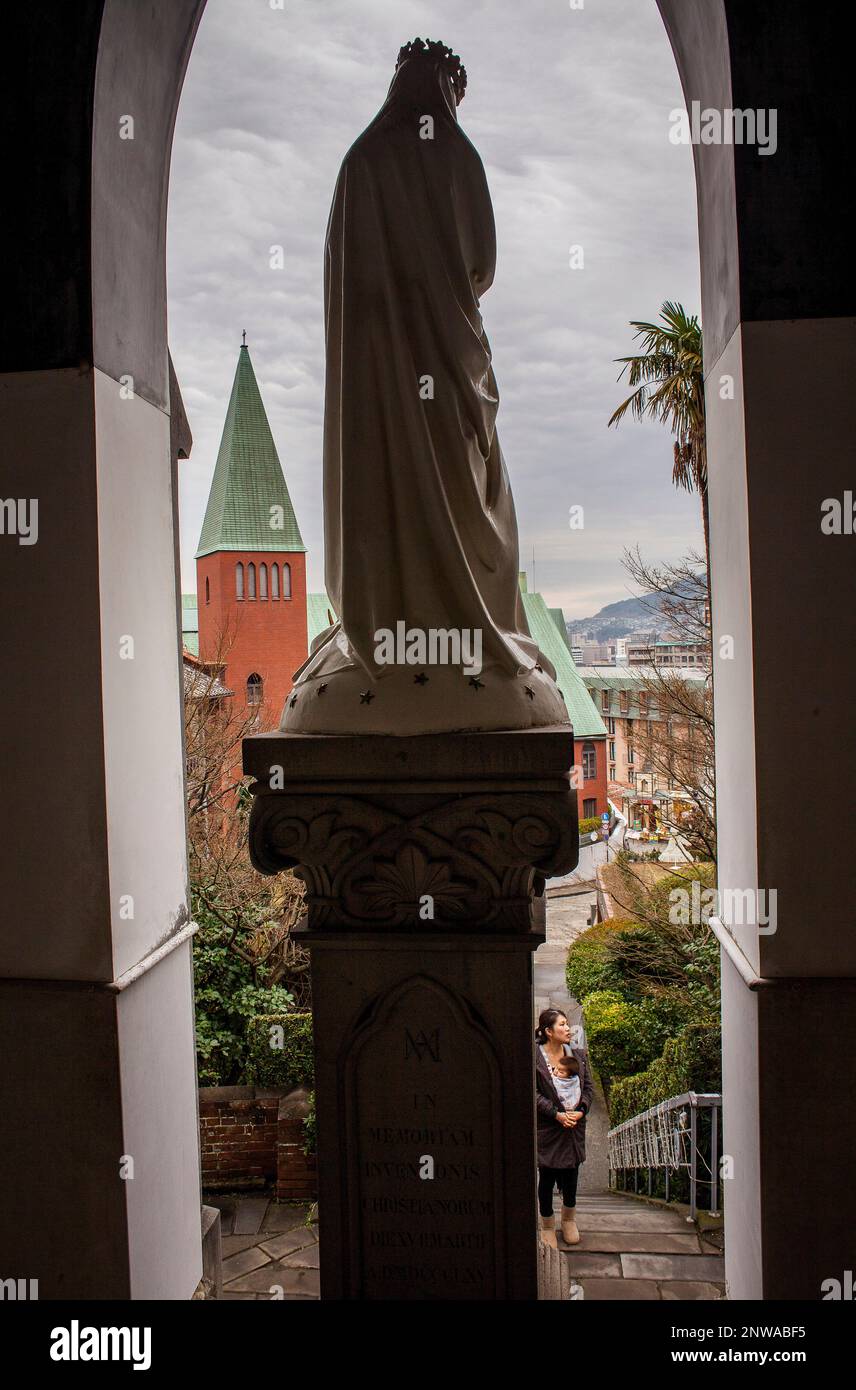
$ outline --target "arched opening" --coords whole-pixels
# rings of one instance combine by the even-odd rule
[[[257,596],[256,575],[256,568],[255,563],[249,562],[247,566],[247,596],[249,600],[255,600]]]
[[[240,601],[244,599],[244,563],[238,562],[235,568],[235,585],[236,599]]]
[[[271,600],[279,600],[279,566],[275,563],[271,565]]]
[[[263,700],[264,683],[262,678],[259,674],[254,672],[248,676],[246,684],[246,702],[248,706],[257,706],[262,704]]]
[[[196,1145],[186,1118],[195,1086],[188,1012],[190,957],[181,842],[184,809],[173,769],[181,764],[179,666],[170,616],[176,603],[168,518],[174,491],[170,462],[189,452],[166,342],[164,227],[172,123],[201,5],[194,0],[156,0],[139,10],[107,0],[44,26],[37,10],[15,22],[23,60],[4,90],[10,143],[36,146],[16,186],[3,364],[16,448],[8,451],[8,494],[26,497],[38,486],[78,522],[52,547],[49,516],[38,548],[2,547],[3,591],[22,591],[16,566],[23,555],[38,573],[14,634],[28,682],[9,682],[9,717],[21,747],[11,766],[14,805],[39,789],[40,822],[60,827],[48,853],[42,835],[20,833],[8,892],[8,975],[20,981],[7,1054],[31,1087],[31,1105],[16,1151],[27,1177],[3,1171],[3,1189],[23,1206],[34,1187],[42,1196],[20,1247],[22,1270],[32,1254],[48,1287],[58,1267],[78,1295],[188,1298],[199,1274]],[[803,1133],[800,1172],[791,1160],[792,1079],[777,1063],[797,1032],[805,1074],[834,1076],[853,1045],[854,936],[816,923],[837,924],[849,890],[837,835],[818,839],[809,871],[781,754],[798,730],[817,799],[849,814],[840,794],[841,735],[822,714],[840,681],[839,652],[854,647],[851,555],[819,526],[819,501],[844,496],[852,482],[851,425],[842,415],[853,358],[847,224],[830,195],[848,124],[845,97],[827,77],[841,40],[835,8],[714,0],[659,0],[689,107],[750,110],[762,99],[778,111],[783,146],[775,160],[726,143],[696,145],[710,447],[712,604],[715,640],[733,644],[717,667],[720,875],[735,890],[775,885],[784,913],[776,931],[738,922],[722,933],[728,1141],[735,1168],[727,1205],[731,1297],[813,1298],[828,1271],[846,1268],[854,1214],[845,1158],[846,1118],[837,1104],[817,1108]],[[151,1160],[114,1200],[80,1132],[79,1116],[101,1103],[122,1122],[122,1151],[149,1139]],[[98,1201],[113,1263],[97,1270],[51,1176],[57,1150],[84,1191],[81,1210]],[[77,1103],[56,1114],[56,1077],[43,1061],[44,1011],[56,992],[59,1007],[80,1010],[66,1036],[66,1073]],[[63,648],[70,698],[38,729],[28,705],[33,683],[49,688],[57,655],[41,639],[48,620],[57,632],[85,632],[87,640]],[[129,612],[155,659],[134,692],[115,678],[114,655]],[[137,886],[138,915],[117,924],[106,869],[108,850]],[[119,158],[115,112],[132,109],[146,160]],[[54,769],[72,757],[75,792],[90,814],[74,825]],[[804,469],[821,434],[825,442],[819,493]],[[43,931],[22,935],[18,923],[59,900],[67,913],[38,912]],[[95,1046],[105,1062],[97,1089],[88,1089],[86,1060]],[[795,676],[789,650],[792,630],[802,632],[804,660]],[[824,95],[824,138],[803,120]],[[85,892],[69,899],[66,884],[86,863]],[[131,375],[135,394],[116,408],[119,384]],[[816,593],[826,596],[826,623],[816,622]],[[69,594],[69,570],[91,581]],[[44,982],[35,1004],[25,983]],[[110,1009],[83,1014],[109,995]],[[139,836],[141,807],[152,834]],[[56,1124],[47,1155],[42,1134]],[[60,1232],[62,1261],[50,1250]],[[831,645],[819,629],[841,633]]]
[[[205,600],[206,604],[210,604],[210,579],[206,575],[205,582]]]
[[[266,563],[261,563],[259,569],[259,596],[260,600],[267,600],[268,596],[268,569]]]
[[[292,586],[291,567],[289,563],[284,562],[282,568],[282,600],[291,599],[292,595]]]

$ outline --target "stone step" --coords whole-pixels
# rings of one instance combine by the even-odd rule
[[[722,1257],[706,1255],[677,1255],[646,1253],[621,1253],[620,1260],[623,1277],[630,1279],[708,1281],[713,1282],[724,1281],[725,1276],[724,1261]]]
[[[700,1254],[698,1238],[693,1234],[673,1232],[599,1232],[580,1227],[581,1239],[579,1245],[571,1248],[583,1251],[595,1251],[615,1253],[631,1252],[696,1255]]]
[[[579,1282],[585,1277],[613,1278],[618,1281],[622,1278],[621,1256],[617,1254],[594,1252],[579,1253],[579,1246],[561,1251],[567,1261],[569,1276]]]
[[[581,1210],[593,1210],[607,1212],[614,1211],[618,1212],[629,1211],[643,1212],[650,1211],[660,1212],[665,1208],[652,1207],[631,1199],[605,1199],[580,1193],[577,1198],[576,1207]],[[667,1214],[679,1214],[671,1211]]]
[[[659,1284],[660,1296],[662,1300],[689,1301],[720,1301],[725,1299],[725,1283],[690,1281],[668,1281]]]
[[[629,1211],[599,1212],[588,1218],[589,1228],[604,1231],[619,1231],[623,1230],[636,1232],[672,1231],[676,1233],[693,1233],[693,1225],[680,1216],[666,1212],[633,1210]]]
[[[657,1284],[651,1281],[595,1277],[576,1280],[582,1289],[584,1300],[624,1300],[628,1301],[657,1300],[661,1297]]]

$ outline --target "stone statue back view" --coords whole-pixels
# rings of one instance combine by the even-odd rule
[[[493,282],[496,246],[493,212],[481,158],[458,124],[457,109],[466,85],[466,71],[445,45],[417,40],[402,49],[385,104],[344,158],[335,190],[325,248],[326,387],[324,437],[325,558],[327,591],[339,621],[318,638],[286,704],[281,728],[292,732],[409,734],[468,729],[515,729],[567,723],[567,713],[550,666],[528,633],[518,587],[518,534],[513,499],[496,429],[498,394],[479,299]]]

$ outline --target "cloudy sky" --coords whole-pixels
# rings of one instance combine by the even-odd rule
[[[451,44],[468,69],[468,89],[458,117],[485,162],[497,223],[498,257],[495,284],[481,302],[501,397],[498,426],[518,510],[522,561],[538,588],[569,617],[583,617],[630,592],[620,561],[622,547],[638,544],[651,560],[672,560],[701,539],[697,499],[674,492],[669,435],[651,423],[606,430],[607,418],[624,394],[613,359],[632,350],[628,320],[654,318],[663,299],[678,299],[694,312],[700,308],[691,148],[669,143],[669,112],[683,104],[674,61],[654,0],[585,0],[581,10],[562,0],[266,0],[208,0],[182,95],[173,154],[168,239],[170,344],[195,440],[192,458],[181,465],[182,563],[184,591],[196,589],[194,558],[243,328],[309,555],[309,587],[323,587],[321,437],[324,371],[322,252],[331,197],[342,156],[382,105],[400,45],[418,34]],[[284,247],[284,269],[271,269],[270,247]],[[584,529],[570,529],[569,510],[583,506]],[[584,267],[570,269],[570,247],[582,246]]]

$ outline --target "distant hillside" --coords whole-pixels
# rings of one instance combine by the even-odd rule
[[[666,627],[658,598],[653,595],[647,598],[630,598],[607,605],[592,617],[569,621],[567,625],[569,633],[585,634],[591,641],[599,643],[629,635],[652,634],[659,637]]]

